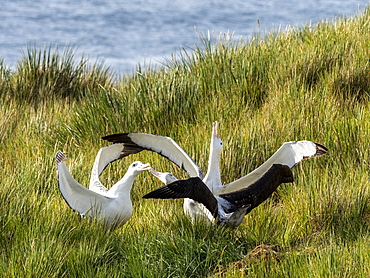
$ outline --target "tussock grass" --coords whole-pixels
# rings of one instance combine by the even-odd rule
[[[65,49],[61,55],[57,49],[53,50],[51,46],[38,50],[34,47],[29,46],[21,61],[17,65],[16,71],[12,74],[1,63],[0,68],[2,79],[1,86],[8,90],[2,90],[3,98],[11,101],[26,102],[37,107],[45,101],[48,102],[52,99],[79,99],[100,86],[105,86],[110,87],[112,83],[112,78],[109,74],[109,71],[101,65],[88,66],[86,59],[82,58],[79,62],[75,62],[73,49],[69,48]]]
[[[135,74],[117,79],[102,64],[90,65],[86,59],[75,62],[73,49],[58,50],[47,47],[40,49],[29,47],[15,70],[11,70],[0,59],[0,244],[1,248],[0,271],[4,277],[247,277],[366,277],[370,276],[369,235],[370,202],[369,183],[369,137],[370,133],[369,76],[370,14],[368,8],[361,15],[266,35],[246,41],[237,41],[227,36],[220,36],[214,43],[201,36],[200,44],[169,59],[162,68],[143,70],[139,65]],[[330,149],[326,156],[306,161],[294,168],[295,183],[281,185],[273,196],[250,213],[240,227],[234,230],[219,228],[203,223],[192,223],[182,214],[182,200],[144,200],[140,197],[161,184],[148,173],[143,173],[137,179],[131,192],[135,210],[132,219],[123,227],[113,232],[106,232],[100,224],[80,217],[70,210],[59,193],[53,157],[59,148],[66,153],[68,166],[77,181],[87,186],[92,165],[98,149],[106,144],[99,137],[116,132],[146,132],[171,136],[206,170],[212,124],[215,119],[221,123],[220,131],[224,144],[221,169],[224,182],[229,182],[251,171],[263,162],[285,141],[306,139],[322,143]],[[177,177],[186,178],[185,174],[162,157],[149,152],[142,152],[109,166],[100,178],[109,186],[119,180],[133,160],[149,161],[155,169],[173,172]]]

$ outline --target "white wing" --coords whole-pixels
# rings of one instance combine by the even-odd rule
[[[259,179],[273,164],[281,164],[289,166],[291,168],[301,161],[308,158],[320,156],[326,154],[327,148],[319,144],[309,141],[296,141],[286,142],[265,162],[259,167],[247,175],[226,185],[222,187],[220,192],[217,194],[229,193],[243,188],[253,183]]]
[[[78,183],[70,174],[64,162],[60,162],[57,167],[58,173],[58,181],[60,190],[65,200],[70,207],[82,215],[86,215],[87,214],[93,216],[92,213],[96,213],[96,211],[107,205],[111,199],[90,190]]]
[[[101,139],[107,140],[114,143],[122,143],[125,147],[129,148],[133,151],[139,152],[143,150],[149,150],[155,152],[164,157],[168,159],[175,164],[186,171],[191,177],[199,177],[203,180],[203,174],[200,168],[190,157],[174,140],[169,137],[157,135],[142,133],[124,133],[120,134],[115,134],[106,136]]]
[[[91,174],[89,189],[95,192],[103,194],[107,193],[108,189],[101,183],[99,177],[108,164],[128,155],[133,153],[128,147],[127,150],[123,144],[113,144],[102,148],[99,150],[94,163]]]

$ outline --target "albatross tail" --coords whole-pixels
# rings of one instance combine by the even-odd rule
[[[55,157],[55,161],[57,165],[61,164],[65,159],[66,161],[66,156],[59,150],[58,150]]]

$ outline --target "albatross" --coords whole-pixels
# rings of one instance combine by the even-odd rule
[[[178,180],[170,173],[163,173],[152,169],[151,173],[168,185],[159,188],[143,196],[144,199],[154,198],[155,199],[169,199],[190,198],[202,204],[208,210],[205,213],[212,222],[217,221],[217,224],[232,227],[237,227],[242,221],[245,215],[264,201],[272,194],[281,183],[286,183],[293,182],[293,176],[290,166],[279,164],[273,164],[260,178],[247,187],[233,192],[218,195],[214,195],[205,183],[199,177],[195,177],[184,180]]]
[[[130,196],[130,192],[135,178],[142,172],[150,169],[150,164],[144,164],[139,161],[134,162],[129,166],[127,171],[123,178],[116,183],[109,190],[99,181],[99,176],[108,164],[118,159],[122,158],[125,147],[119,144],[113,144],[100,149],[95,160],[91,176],[89,189],[83,186],[74,179],[70,173],[65,163],[66,157],[60,150],[56,153],[55,160],[57,166],[58,180],[59,188],[63,197],[68,205],[82,216],[88,216],[92,218],[96,218],[100,221],[104,223],[107,228],[114,229],[118,228],[126,223],[132,215],[133,208]]]
[[[101,138],[115,144],[122,144],[128,150],[127,155],[133,154],[145,150],[155,152],[169,160],[179,167],[183,169],[188,173],[190,177],[200,177],[212,192],[217,191],[219,186],[222,185],[220,173],[220,159],[223,143],[219,135],[219,124],[217,121],[212,124],[212,133],[210,145],[210,151],[208,163],[208,169],[205,177],[202,170],[192,159],[172,138],[165,136],[143,133],[122,133],[109,135]],[[185,214],[194,219],[200,215],[203,215],[203,211],[199,208],[199,204],[191,199],[185,197],[183,207]]]
[[[284,142],[276,152],[260,166],[245,176],[238,179],[227,184],[222,184],[220,173],[220,158],[223,144],[218,133],[218,122],[213,123],[213,131],[211,139],[208,169],[206,176],[203,176],[201,169],[179,145],[174,140],[169,137],[144,133],[122,133],[109,135],[101,138],[114,143],[121,143],[130,148],[132,153],[137,153],[144,150],[155,152],[168,159],[187,172],[190,177],[199,177],[215,195],[232,192],[243,188],[253,183],[263,176],[273,164],[278,164],[287,165],[290,169],[303,160],[324,155],[327,151],[326,147],[318,143],[306,140]]]
[[[164,136],[144,133],[121,133],[109,135],[101,138],[113,143],[120,143],[126,146],[131,152],[126,155],[137,153],[146,150],[158,153],[186,171],[190,177],[198,177],[206,184],[213,194],[218,195],[236,191],[252,184],[263,176],[273,164],[278,164],[287,165],[290,169],[303,160],[324,155],[327,151],[327,148],[321,144],[306,140],[285,142],[281,146],[272,156],[256,169],[245,176],[239,179],[224,185],[222,183],[220,173],[220,160],[223,144],[222,140],[220,139],[218,130],[219,126],[218,122],[214,122],[211,140],[207,174],[204,177],[201,169],[191,158],[172,138]],[[185,213],[193,218],[202,213],[197,203],[188,198],[184,198],[184,209]]]

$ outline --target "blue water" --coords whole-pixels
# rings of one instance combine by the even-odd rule
[[[188,48],[200,43],[196,33],[207,34],[208,31],[216,37],[221,33],[233,33],[235,38],[250,39],[253,33],[258,32],[263,33],[267,30],[285,29],[287,25],[298,27],[309,23],[313,24],[326,19],[331,20],[338,16],[353,16],[364,10],[369,1],[359,0],[331,0],[327,1],[311,0],[300,1],[274,0],[267,1],[255,0],[246,1],[238,0],[215,0],[211,1],[183,0],[151,0],[145,1],[91,0],[71,1],[49,0],[3,0],[0,7],[0,56],[8,66],[13,67],[20,60],[28,45],[40,47],[51,45],[62,49],[67,46],[75,46],[77,59],[84,55],[92,63],[104,60],[104,65],[109,67],[118,74],[132,72],[138,64],[145,65],[158,65],[174,53],[179,53],[181,47]]]

